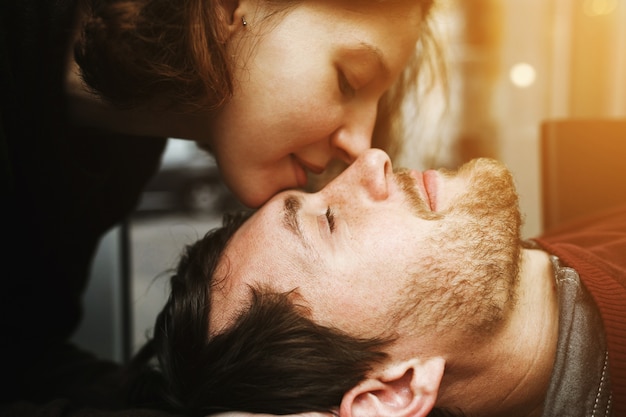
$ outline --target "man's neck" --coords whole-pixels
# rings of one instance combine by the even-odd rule
[[[558,336],[558,302],[552,268],[548,255],[544,252],[536,250],[523,250],[520,279],[517,300],[505,326],[487,341],[476,341],[477,350],[468,350],[465,344],[452,351],[447,361],[446,372],[437,405],[442,407],[459,408],[469,415],[508,416],[540,416],[553,366]]]

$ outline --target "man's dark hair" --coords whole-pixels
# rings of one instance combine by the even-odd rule
[[[209,327],[210,300],[215,270],[228,241],[248,215],[226,216],[223,228],[212,230],[202,239],[187,247],[171,280],[171,295],[157,318],[153,337],[134,360],[134,366],[140,366],[155,355],[159,366],[146,372],[135,383],[136,399],[161,402],[160,407],[196,417],[223,411],[244,411],[256,413],[289,414],[311,411],[331,412],[338,408],[344,394],[364,379],[374,364],[384,361],[388,356],[381,349],[393,341],[390,337],[363,339],[353,337],[337,329],[321,326],[310,319],[306,308],[295,303],[292,293],[279,293],[267,288],[252,288],[251,306],[242,306],[241,312],[232,326],[216,334]]]

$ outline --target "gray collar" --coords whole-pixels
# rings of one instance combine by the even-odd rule
[[[585,416],[602,417],[612,416],[610,380],[608,366],[608,356],[603,326],[598,310],[585,287],[581,284],[578,273],[574,269],[562,266],[558,258],[551,255],[559,302],[559,334],[555,362],[544,406],[543,417],[581,417]]]

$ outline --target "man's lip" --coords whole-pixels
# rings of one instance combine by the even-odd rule
[[[422,173],[424,187],[426,192],[428,196],[428,200],[430,207],[433,212],[437,211],[438,190],[437,185],[437,178],[438,172],[435,170],[428,170]]]
[[[416,181],[416,185],[422,196],[424,200],[430,207],[431,211],[436,211],[436,171],[430,170],[423,172],[415,170],[411,170],[411,175]]]

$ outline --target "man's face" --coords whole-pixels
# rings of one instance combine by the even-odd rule
[[[313,319],[324,325],[336,327],[355,336],[370,337],[389,331],[398,332],[440,334],[452,326],[461,332],[474,333],[493,329],[505,314],[514,294],[519,253],[519,234],[520,218],[512,178],[503,166],[491,160],[474,160],[456,173],[405,171],[394,173],[387,155],[379,150],[368,150],[337,178],[318,193],[308,194],[297,191],[284,192],[273,198],[242,226],[232,238],[217,269],[212,294],[211,328],[217,332],[232,322],[238,312],[250,302],[250,287],[264,285],[284,293],[294,290],[294,302],[307,306]]]

